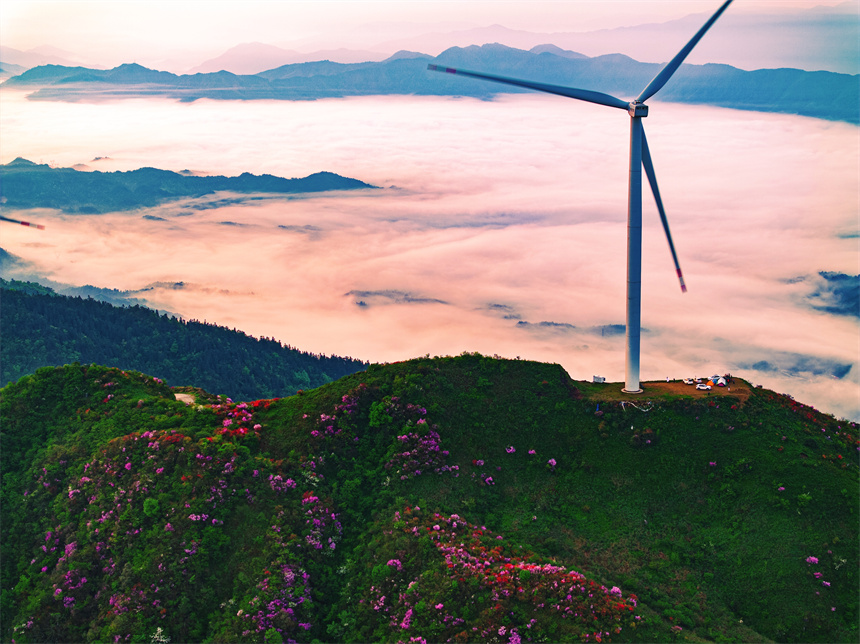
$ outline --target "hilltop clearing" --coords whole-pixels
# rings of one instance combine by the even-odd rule
[[[651,381],[641,383],[643,393],[634,395],[623,392],[624,383],[599,383],[577,382],[578,388],[587,393],[589,398],[600,401],[604,400],[627,401],[635,403],[656,400],[670,400],[680,398],[704,399],[717,398],[733,398],[738,402],[743,402],[748,399],[751,393],[751,387],[749,383],[739,378],[734,378],[732,385],[725,387],[714,386],[709,390],[700,390],[679,380],[665,381]]]

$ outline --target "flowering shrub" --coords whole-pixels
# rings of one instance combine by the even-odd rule
[[[284,564],[270,567],[276,572],[271,572],[268,568],[261,572],[262,577],[253,590],[253,596],[230,604],[231,615],[226,619],[228,625],[226,629],[231,641],[255,642],[270,629],[274,629],[282,637],[294,641],[293,637],[302,638],[305,631],[310,629],[312,597],[309,574],[304,570],[293,565]]]
[[[365,385],[361,385],[342,397],[331,413],[321,413],[309,434],[316,445],[323,439],[327,448],[354,454],[355,445],[367,436],[367,429],[386,430],[396,429],[395,442],[388,451],[383,467],[394,480],[404,481],[431,472],[439,474],[458,470],[458,466],[450,467],[446,463],[449,452],[441,448],[441,440],[437,426],[428,422],[426,408],[403,402],[398,396],[389,396],[371,404],[369,412],[369,427],[363,428],[356,420],[362,406],[370,393]]]
[[[550,640],[607,642],[626,629],[635,629],[640,617],[635,613],[636,595],[624,596],[618,587],[607,588],[566,567],[547,562],[541,563],[530,553],[504,545],[491,531],[470,523],[458,515],[425,514],[416,508],[407,508],[396,514],[394,524],[410,541],[397,540],[398,547],[407,557],[396,569],[399,574],[378,579],[362,591],[360,619],[386,629],[392,640],[402,639],[410,633],[419,633],[429,641],[478,640],[513,642]],[[417,565],[415,554],[426,551],[428,544],[434,548],[440,561],[438,568]],[[430,598],[435,598],[433,605],[426,605]]]
[[[351,392],[342,396],[341,402],[336,405],[331,413],[323,413],[319,415],[314,428],[310,433],[313,438],[333,438],[338,437],[339,443],[356,437],[357,427],[355,421],[355,417],[358,413],[360,405],[367,392],[366,385],[361,384]]]
[[[430,429],[425,434],[421,435],[416,432],[411,432],[398,436],[394,452],[384,466],[385,470],[391,470],[393,474],[403,480],[413,477],[420,476],[422,472],[432,471],[439,473],[450,470],[445,464],[445,459],[450,452],[441,449],[440,436],[434,429]]]
[[[274,400],[259,400],[248,403],[233,403],[229,398],[225,401],[206,406],[213,411],[220,420],[221,428],[218,432],[223,436],[235,440],[246,436],[260,438],[261,425],[255,421],[254,410],[261,409],[267,409]]]
[[[102,639],[124,639],[134,631],[139,620],[158,623],[170,613],[174,623],[184,624],[181,616],[202,610],[201,598],[185,598],[190,583],[236,557],[229,545],[244,529],[230,518],[243,505],[254,513],[272,517],[258,554],[264,576],[218,590],[241,611],[220,625],[230,641],[254,641],[262,633],[274,628],[285,640],[300,638],[313,624],[308,566],[334,553],[342,531],[338,515],[321,495],[299,489],[296,481],[302,466],[255,457],[224,440],[229,437],[222,432],[216,442],[203,438],[196,441],[176,430],[154,430],[130,434],[107,444],[101,454],[82,464],[80,473],[72,476],[74,494],[63,494],[51,505],[52,527],[41,535],[31,565],[35,574],[50,580],[49,593],[33,596],[33,611],[19,631],[21,639],[48,640],[52,611],[65,610],[64,628],[73,628],[82,619],[87,629]],[[26,497],[28,503],[37,505],[52,498],[52,485],[42,486],[52,474],[46,466],[35,478],[36,489]],[[157,546],[158,555],[144,558],[146,565],[133,567],[128,555],[141,545]],[[174,640],[189,641],[199,636],[174,628],[167,632]],[[250,414],[240,405],[234,420],[247,425]],[[84,637],[67,630],[63,641],[77,641]]]
[[[302,499],[302,505],[306,516],[305,523],[308,528],[308,534],[304,537],[307,544],[317,550],[322,550],[328,555],[335,549],[337,541],[342,533],[342,527],[335,512],[321,502],[319,498],[310,492],[304,492]]]

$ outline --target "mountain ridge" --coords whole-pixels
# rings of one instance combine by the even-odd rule
[[[210,59],[190,69],[188,73],[207,73],[225,70],[239,74],[258,74],[269,69],[287,64],[295,64],[319,60],[330,60],[343,63],[353,63],[384,60],[387,56],[378,52],[340,48],[304,53],[263,43],[255,42],[239,44],[229,49],[219,56]]]
[[[293,194],[343,190],[372,189],[376,187],[361,181],[328,172],[318,172],[303,178],[288,179],[268,174],[256,175],[246,172],[234,177],[216,176],[199,176],[147,167],[124,172],[80,171],[73,168],[54,168],[46,164],[37,164],[20,157],[0,167],[0,184],[7,209],[54,208],[70,213],[94,214],[156,206],[174,200],[190,197],[200,197],[223,191],[244,194]]]
[[[622,96],[635,96],[663,66],[652,63],[641,63],[620,54],[589,58],[539,45],[536,51],[527,51],[496,44],[451,48],[434,57],[417,55],[409,58],[394,56],[381,62],[333,63],[326,61],[281,66],[255,75],[237,75],[225,72],[179,76],[127,64],[110,70],[87,70],[50,66],[34,68],[3,83],[3,87],[31,90],[30,100],[80,100],[106,93],[112,97],[159,96],[186,101],[208,98],[226,100],[308,100],[337,97],[396,94],[419,95],[451,95],[489,98],[499,93],[525,91],[427,74],[426,65],[432,63],[527,78],[531,80],[584,88]],[[713,105],[749,110],[782,112],[855,123],[860,122],[856,101],[860,77],[830,72],[809,72],[793,69],[744,71],[727,65],[694,65],[684,64],[659,96],[664,101]]]

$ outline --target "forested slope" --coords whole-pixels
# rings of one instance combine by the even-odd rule
[[[271,398],[294,394],[297,390],[315,387],[366,368],[366,363],[348,358],[313,354],[285,346],[273,339],[257,339],[227,328],[195,321],[185,322],[144,307],[118,307],[91,299],[64,297],[37,286],[0,280],[0,333],[2,340],[0,347],[0,381],[4,384],[33,372],[39,367],[78,363],[94,363],[142,371],[167,381],[172,385],[192,385],[237,399]]]

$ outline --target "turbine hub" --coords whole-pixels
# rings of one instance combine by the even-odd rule
[[[633,101],[628,104],[628,112],[631,117],[647,117],[648,113],[648,106],[638,101]]]

